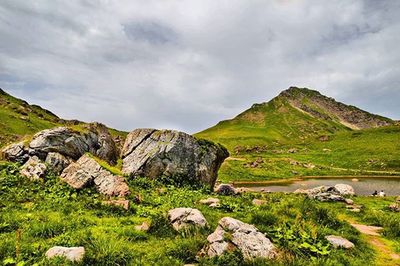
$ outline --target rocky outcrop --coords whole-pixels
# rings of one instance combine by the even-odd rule
[[[328,241],[329,243],[333,245],[333,247],[337,248],[341,248],[348,249],[354,248],[354,244],[348,240],[340,236],[330,235],[325,237]]]
[[[238,192],[232,185],[228,184],[220,184],[215,188],[214,192],[220,195],[236,195]]]
[[[80,158],[84,154],[89,152],[106,161],[111,164],[115,164],[117,160],[118,152],[114,142],[106,127],[100,124],[91,124],[80,132],[74,130],[66,127],[60,127],[41,131],[35,135],[29,145],[29,155],[35,155],[44,160],[50,152],[55,152],[61,154],[66,157],[76,160]]]
[[[72,163],[72,160],[59,153],[55,152],[49,152],[46,157],[45,163],[49,166],[54,173],[59,174],[71,163]]]
[[[197,227],[204,227],[208,224],[205,218],[199,210],[190,208],[177,208],[170,210],[168,213],[168,218],[173,227],[176,231],[180,231],[181,230],[192,226]]]
[[[108,196],[118,196],[122,197],[130,194],[129,188],[125,181],[123,177],[114,175],[108,171],[102,168],[99,163],[88,155],[84,155],[76,162],[69,165],[61,174],[61,178],[71,186],[77,189],[80,189],[91,185],[95,185],[96,189],[101,193]]]
[[[63,257],[68,260],[72,262],[80,262],[83,258],[85,254],[85,250],[84,247],[68,247],[56,246],[51,248],[46,252],[45,256],[49,259],[56,257]]]
[[[211,257],[223,255],[225,252],[237,249],[242,253],[245,259],[264,258],[273,259],[276,255],[276,249],[272,242],[262,233],[257,230],[257,228],[252,225],[247,224],[235,219],[229,217],[225,217],[220,220],[216,229],[213,233],[209,235],[207,239],[208,243],[201,253]]]
[[[21,143],[15,143],[8,146],[3,149],[1,153],[2,154],[2,158],[8,161],[14,162],[25,163],[29,158],[28,151],[25,147],[23,142],[19,142]]]
[[[122,151],[123,167],[123,172],[131,176],[144,176],[153,179],[163,176],[172,180],[177,184],[183,183],[198,184],[205,184],[212,187],[215,183],[217,176],[217,171],[224,160],[229,155],[226,149],[221,146],[207,141],[199,140],[185,133],[171,130],[137,129],[128,135]]]
[[[38,180],[45,177],[46,172],[47,168],[45,164],[39,160],[39,158],[35,156],[33,156],[21,167],[20,172],[21,175],[26,177],[33,181]]]
[[[355,195],[354,190],[350,185],[342,184],[338,184],[332,187],[325,186],[321,186],[310,189],[302,190],[304,189],[299,189],[293,192],[296,193],[303,194],[307,194],[309,198],[312,198],[321,201],[341,201],[343,202],[347,200],[343,196]]]

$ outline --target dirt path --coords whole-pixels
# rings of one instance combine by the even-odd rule
[[[400,254],[396,254],[392,249],[388,243],[388,241],[381,237],[380,232],[383,228],[382,227],[370,226],[364,224],[356,223],[350,218],[346,217],[345,219],[355,228],[362,233],[369,244],[374,248],[377,253],[376,265],[383,266],[400,266]]]

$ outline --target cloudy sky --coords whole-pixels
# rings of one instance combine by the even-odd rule
[[[0,87],[14,95],[49,109],[64,118],[75,118],[86,121],[100,121],[112,127],[127,130],[140,127],[173,128],[193,133],[213,125],[221,120],[233,117],[254,103],[267,101],[289,86],[310,87],[338,100],[358,106],[366,110],[400,120],[400,1],[356,1],[246,0],[170,0],[82,1],[31,0],[1,0],[0,5]]]

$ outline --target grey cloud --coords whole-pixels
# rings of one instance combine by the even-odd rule
[[[400,117],[399,94],[400,54],[397,47],[400,42],[400,6],[398,1],[341,0],[333,1],[245,1],[237,0],[215,1],[211,0],[162,2],[153,0],[145,1],[39,1],[8,0],[0,2],[0,87],[31,102],[42,105],[63,117],[92,121],[97,120],[126,131],[138,127],[167,127],[196,132],[237,114],[257,102],[267,101],[289,86],[294,85],[315,88],[328,95],[370,111],[396,118]]]

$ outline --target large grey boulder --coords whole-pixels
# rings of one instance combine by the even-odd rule
[[[1,152],[2,156],[1,157],[6,160],[9,161],[14,162],[25,163],[29,158],[28,151],[23,142],[18,142],[20,143],[15,143],[8,146],[4,148]]]
[[[168,213],[168,217],[170,222],[175,230],[178,231],[191,226],[198,227],[204,227],[208,224],[205,218],[199,210],[190,208],[176,208],[171,210]]]
[[[39,160],[39,158],[35,156],[33,156],[21,167],[20,172],[21,175],[26,177],[33,181],[38,180],[45,177],[46,172],[47,168],[45,164]]]
[[[262,233],[258,231],[256,227],[238,220],[229,217],[225,217],[220,220],[216,229],[213,233],[209,235],[207,239],[208,243],[202,251],[202,253],[210,257],[219,256],[223,255],[225,252],[236,249],[242,253],[245,259],[266,258],[271,259],[275,257],[278,252],[272,242]]]
[[[122,197],[130,194],[129,188],[125,181],[123,177],[114,175],[105,169],[101,167],[101,165],[96,162],[96,160],[85,154],[79,160],[74,163],[70,164],[61,174],[61,178],[71,186],[76,189],[80,189],[88,186],[95,185],[96,189],[101,193],[108,196],[118,196]]]
[[[224,159],[230,155],[224,147],[202,140],[198,140],[192,136],[185,133],[171,130],[137,129],[128,134],[122,151],[123,167],[122,169],[124,173],[133,176],[144,176],[153,179],[163,176],[172,179],[177,183],[184,182],[194,184],[205,184],[213,187],[217,177],[217,172]]]
[[[333,187],[339,192],[340,195],[345,196],[351,196],[355,195],[355,192],[353,187],[349,185],[345,184],[337,184]]]
[[[66,157],[76,160],[80,158],[85,153],[89,152],[106,161],[112,164],[116,163],[118,156],[118,152],[114,142],[107,128],[103,125],[95,123],[97,124],[93,124],[87,125],[86,128],[79,132],[67,127],[61,127],[44,130],[34,135],[33,139],[29,144],[29,153],[32,155],[36,155],[44,160],[50,152],[55,152],[61,154]]]
[[[70,261],[75,262],[80,262],[83,258],[85,254],[85,250],[84,247],[68,247],[56,246],[51,248],[46,252],[45,256],[49,259],[56,257],[63,257]]]

